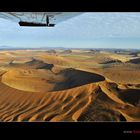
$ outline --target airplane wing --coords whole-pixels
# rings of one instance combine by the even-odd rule
[[[61,22],[71,18],[79,15],[83,13],[81,12],[0,12],[0,18],[2,18],[16,22],[18,22],[20,26],[44,26],[53,27],[57,24]]]

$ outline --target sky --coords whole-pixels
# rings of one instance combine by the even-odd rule
[[[21,27],[16,23],[9,20],[4,19],[0,18],[0,46],[26,47],[30,47],[34,48],[41,47],[54,47],[77,48],[126,48],[140,49],[140,12],[87,12],[57,24],[54,28],[40,27]]]

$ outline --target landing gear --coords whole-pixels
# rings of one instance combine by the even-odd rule
[[[56,25],[54,24],[50,24],[49,21],[49,16],[47,16],[46,19],[46,26],[50,27],[54,27]]]

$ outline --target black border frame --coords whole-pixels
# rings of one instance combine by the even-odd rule
[[[140,131],[140,122],[132,122],[128,123],[124,122],[100,122],[102,123],[96,122],[68,122],[56,122],[58,123],[42,122],[44,123],[38,122],[28,123],[24,122],[20,123],[16,122],[7,123],[1,122],[0,125],[0,130],[1,134],[5,131],[9,133],[10,134],[5,136],[10,136],[10,137],[17,134],[21,134],[21,138],[28,134],[36,136],[37,134],[40,138],[44,136],[44,137],[49,139],[47,135],[51,135],[51,139],[53,138],[52,137],[56,136],[56,138],[60,137],[60,139],[63,135],[67,135],[66,139],[71,138],[75,139],[75,136],[71,135],[72,134],[83,137],[85,137],[85,139],[89,139],[90,136],[93,140],[97,135],[97,139],[101,138],[105,136],[110,136],[114,135],[115,139],[118,135],[124,136],[128,136],[130,138],[133,136],[140,136],[140,133],[134,133],[134,131]],[[1,12],[16,11],[28,11],[26,12],[35,11],[46,11],[53,12],[57,11],[66,12],[140,12],[140,6],[138,2],[138,0],[129,1],[121,0],[123,1],[117,0],[119,1],[109,0],[88,0],[84,1],[80,0],[71,0],[67,1],[67,0],[63,1],[57,0],[23,0],[25,1],[17,0],[13,0],[5,1],[7,0],[4,0],[0,1],[0,10]],[[133,133],[126,133],[123,131],[130,131]]]

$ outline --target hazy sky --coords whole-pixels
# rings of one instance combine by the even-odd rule
[[[87,12],[79,16],[70,19],[65,21],[58,24],[53,28],[41,27],[21,27],[16,23],[8,20],[2,19],[0,17],[0,46],[7,46],[28,47],[41,47],[45,46],[54,47],[76,47],[107,48],[140,48],[140,14],[139,12],[135,13],[123,13],[112,13],[107,12],[103,13],[89,12],[91,13]]]

